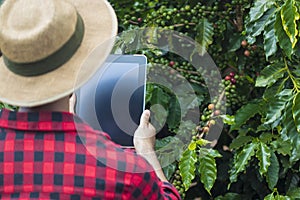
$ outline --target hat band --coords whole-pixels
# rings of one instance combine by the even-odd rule
[[[9,70],[16,74],[24,76],[35,76],[44,74],[49,72],[58,68],[68,61],[75,53],[76,51],[79,47],[82,41],[84,33],[84,24],[82,19],[80,15],[78,14],[77,21],[77,22],[74,34],[71,37],[61,48],[54,53],[47,57],[39,61],[31,63],[16,63],[10,60],[4,55],[3,54],[3,59],[5,64]]]

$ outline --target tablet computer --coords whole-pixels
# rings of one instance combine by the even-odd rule
[[[143,55],[110,55],[102,66],[88,82],[75,92],[76,98],[75,113],[96,130],[100,130],[105,132],[111,137],[112,141],[125,147],[133,147],[133,135],[139,124],[140,117],[145,107],[146,74],[147,58]]]

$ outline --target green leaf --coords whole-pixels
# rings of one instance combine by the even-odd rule
[[[282,125],[283,127],[281,133],[282,139],[285,140],[289,140],[291,143],[293,148],[292,149],[290,160],[291,164],[292,163],[299,161],[300,157],[300,135],[298,131],[297,130],[295,122],[293,118],[292,108],[293,104],[293,100],[291,100],[287,105],[285,111],[283,115]]]
[[[290,90],[287,91],[291,92],[287,95],[288,94],[283,94],[281,93],[275,96],[273,100],[267,105],[269,105],[268,108],[266,117],[266,121],[265,124],[270,124],[274,122],[276,120],[281,117],[281,114],[282,112],[285,108],[286,103],[289,101],[292,94],[292,91]]]
[[[287,192],[287,196],[288,196],[292,199],[300,199],[300,188],[298,187],[296,188],[294,188],[290,190]]]
[[[266,180],[271,191],[272,190],[273,190],[277,183],[279,178],[279,163],[276,154],[273,152],[271,152],[270,163],[270,165],[266,174]]]
[[[242,200],[242,198],[240,194],[234,193],[226,193],[225,196],[219,196],[214,199],[216,200]]]
[[[260,76],[258,76],[255,86],[258,87],[264,87],[273,85],[278,79],[283,77],[284,73],[286,72],[286,68],[280,63],[276,64],[270,65],[266,67],[261,71]]]
[[[276,94],[280,93],[284,88],[284,86],[286,82],[289,79],[282,79],[284,80],[279,80],[271,86],[267,87],[263,95],[263,99],[265,99],[267,101],[272,101],[272,100]]]
[[[177,167],[176,163],[171,163],[173,164],[170,164],[164,167],[163,170],[165,175],[168,180],[170,180],[174,174],[174,171],[175,173]]]
[[[183,185],[186,191],[188,190],[190,186],[192,181],[195,177],[195,165],[197,161],[197,158],[196,151],[191,151],[187,149],[182,155],[182,156],[179,162],[179,167],[181,178],[182,176]]]
[[[231,126],[231,131],[233,130],[237,130],[251,118],[255,115],[260,112],[259,106],[260,100],[257,102],[255,102],[249,103],[242,107],[238,110],[235,116],[235,124]]]
[[[190,151],[194,151],[197,147],[197,143],[194,141],[193,141],[189,144],[188,148]]]
[[[167,119],[167,123],[169,128],[172,129],[178,128],[177,127],[181,119],[181,109],[179,103],[176,98],[175,96],[171,98],[169,104],[169,111]]]
[[[293,116],[297,129],[297,130],[300,134],[300,92],[296,94],[293,100],[293,106],[292,108]]]
[[[197,41],[196,47],[199,53],[202,55],[206,52],[206,50],[211,43],[212,45],[213,39],[214,31],[213,25],[205,18],[201,18],[203,19],[200,19],[198,24],[196,28],[197,29],[197,33],[195,39],[196,43]]]
[[[275,1],[273,0],[256,0],[253,7],[251,7],[249,14],[250,18],[250,22],[253,22],[258,20],[273,4],[274,6]]]
[[[264,200],[275,200],[274,195],[273,197],[273,193],[270,194],[265,197],[264,196]]]
[[[257,20],[253,26],[253,28],[251,32],[251,35],[255,37],[260,35],[265,28],[266,24],[270,23],[269,21],[274,19],[275,22],[275,17],[274,12],[275,14],[275,8],[270,8],[272,9],[266,10],[268,11],[264,13],[262,17]]]
[[[277,16],[273,14],[275,13],[272,13],[271,18],[266,24],[264,28],[264,34],[263,32],[264,40],[264,48],[267,61],[270,56],[275,54],[277,50],[277,43],[274,26],[276,17]]]
[[[283,156],[291,155],[292,146],[289,140],[284,141],[282,138],[278,138],[278,139],[272,142],[271,143],[272,148],[278,152],[280,154],[285,155]]]
[[[234,159],[234,165],[230,172],[230,179],[231,183],[237,181],[237,177],[239,173],[243,172],[246,168],[248,164],[248,163],[255,154],[256,149],[257,151],[258,145],[257,143],[250,143],[245,146],[239,154],[238,153]]]
[[[290,58],[293,52],[292,42],[290,40],[288,36],[283,28],[283,23],[281,19],[281,15],[280,12],[277,12],[276,18],[274,26],[275,30],[275,34],[277,38],[277,42],[278,41],[281,48],[289,58]]]
[[[292,44],[292,48],[294,48],[298,40],[297,37],[298,35],[297,22],[299,19],[300,15],[299,15],[297,7],[295,5],[295,0],[286,0],[284,5],[282,6],[281,11],[281,16],[283,28],[284,29]]]
[[[200,175],[200,179],[204,186],[204,187],[209,194],[210,194],[210,191],[214,184],[217,176],[217,170],[215,158],[213,150],[208,152],[213,152],[213,154],[207,153],[209,154],[201,155],[201,151],[200,153],[199,162],[200,162],[198,171]]]
[[[229,115],[220,115],[220,116],[225,124],[232,125],[235,123],[235,117],[232,115],[233,116]]]
[[[238,136],[238,137],[234,139],[230,145],[230,148],[233,149],[238,149],[244,146],[248,143],[252,141],[253,138],[250,136]]]
[[[271,163],[270,160],[271,155],[271,151],[269,147],[264,143],[260,142],[258,145],[258,147],[257,151],[256,156],[259,161],[259,167],[260,167],[259,171],[261,176],[264,176],[266,174]]]

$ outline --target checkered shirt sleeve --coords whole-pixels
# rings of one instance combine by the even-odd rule
[[[78,200],[82,199],[87,200],[106,199],[110,200],[121,199],[127,199],[131,200],[140,199],[154,200],[165,199],[181,199],[175,188],[170,184],[159,180],[152,168],[143,158],[130,151],[121,148],[110,140],[108,136],[104,133],[93,130],[79,118],[69,113],[55,112],[25,113],[27,112],[13,112],[4,109],[0,111],[0,199],[63,199]]]

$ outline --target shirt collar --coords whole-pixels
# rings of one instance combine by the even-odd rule
[[[77,131],[82,130],[86,131],[90,130],[93,131],[91,127],[81,120],[78,116],[71,113],[65,112],[51,112],[47,111],[35,112],[23,112],[11,111],[7,109],[0,109],[0,127],[28,131]]]

